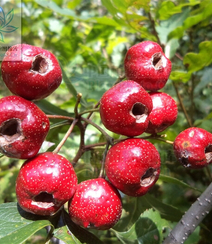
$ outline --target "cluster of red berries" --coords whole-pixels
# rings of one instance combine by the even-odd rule
[[[9,49],[6,53],[1,66],[2,78],[8,88],[14,95],[8,96],[0,99],[0,152],[8,157],[22,159],[26,159],[19,172],[16,182],[16,194],[19,205],[25,210],[32,213],[40,215],[53,215],[66,202],[72,197],[76,190],[78,180],[73,167],[67,159],[56,153],[50,152],[39,153],[42,145],[50,129],[50,123],[47,115],[33,102],[42,99],[48,96],[60,86],[62,79],[62,72],[59,64],[53,53],[38,47],[25,44],[17,44]]]
[[[3,80],[8,88],[14,95],[0,99],[0,152],[9,157],[21,159],[26,159],[19,172],[16,183],[16,194],[19,205],[26,211],[40,215],[53,215],[68,201],[68,210],[72,221],[86,228],[94,228],[102,230],[108,229],[115,225],[122,215],[122,201],[119,191],[127,195],[137,197],[146,194],[159,178],[161,161],[159,153],[153,144],[146,140],[135,137],[145,133],[156,134],[163,131],[174,123],[177,117],[177,105],[173,98],[166,93],[157,91],[164,87],[169,77],[171,70],[171,63],[157,43],[149,41],[145,41],[131,47],[126,54],[124,62],[127,80],[119,82],[103,94],[100,103],[100,114],[103,125],[110,131],[128,137],[114,144],[108,151],[105,160],[105,170],[108,180],[103,178],[91,179],[78,183],[77,176],[71,163],[65,158],[57,153],[51,152],[38,153],[48,133],[50,126],[48,117],[34,102],[50,95],[54,90],[58,88],[62,80],[62,74],[60,66],[54,55],[48,51],[31,45],[21,44],[14,46],[8,50],[2,63],[1,68]],[[187,167],[203,167],[212,160],[212,134],[202,129],[190,128],[179,134],[174,143],[174,151],[178,159]],[[21,58],[18,62],[13,60],[14,55]]]
[[[71,163],[65,158],[57,153],[49,152],[39,153],[41,147],[48,133],[50,126],[48,116],[33,102],[42,99],[50,95],[54,90],[58,88],[62,80],[62,72],[59,63],[52,53],[38,47],[25,44],[19,44],[10,48],[6,53],[1,66],[2,78],[8,88],[14,95],[8,96],[0,99],[0,152],[8,157],[22,159],[26,159],[20,169],[16,182],[16,194],[18,202],[21,208],[28,212],[39,215],[48,216],[55,214],[65,203],[69,201],[68,208],[71,219],[76,223],[87,228],[91,227],[102,230],[111,228],[121,217],[122,209],[122,204],[121,197],[117,189],[108,181],[102,178],[92,179],[87,180],[78,184],[77,176]]]
[[[106,174],[111,183],[119,190],[127,195],[137,197],[146,194],[159,178],[160,170],[160,156],[154,145],[148,141],[140,138],[132,138],[145,133],[156,134],[163,131],[174,123],[177,117],[178,110],[177,105],[174,99],[166,93],[157,91],[164,87],[169,77],[171,70],[171,62],[164,54],[161,47],[157,43],[149,41],[145,41],[131,47],[127,52],[124,60],[125,74],[127,79],[118,83],[103,94],[100,104],[100,114],[102,122],[107,129],[115,133],[127,136],[125,140],[117,143],[109,149],[106,157],[105,168]]]

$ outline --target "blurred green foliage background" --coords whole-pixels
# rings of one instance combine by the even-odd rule
[[[123,60],[128,48],[135,44],[144,40],[151,40],[159,43],[172,62],[172,73],[166,85],[162,90],[172,96],[177,101],[179,113],[175,124],[162,133],[167,140],[174,141],[175,137],[183,130],[192,126],[200,127],[212,132],[211,120],[212,116],[212,98],[211,94],[212,84],[212,1],[208,0],[199,1],[195,0],[152,1],[148,0],[139,1],[127,0],[71,0],[57,0],[53,1],[43,0],[28,1],[22,0],[22,43],[25,43],[38,46],[53,52],[60,62],[65,74],[61,86],[47,98],[37,103],[47,114],[73,115],[77,92],[82,93],[83,97],[80,107],[80,111],[89,110],[98,102],[105,91],[111,87],[119,77],[124,75]],[[123,196],[124,210],[125,214],[114,230],[106,232],[91,231],[95,235],[106,243],[161,243],[162,239],[180,218],[182,213],[187,210],[200,194],[209,184],[212,178],[211,165],[204,169],[196,170],[185,169],[176,161],[171,145],[155,140],[150,140],[158,149],[161,157],[162,166],[160,179],[147,196],[137,199]],[[1,156],[0,161],[0,203],[15,202],[15,182],[18,171],[23,162],[22,160],[11,159]],[[80,182],[87,179],[98,177],[104,147],[95,147],[84,154],[75,167]],[[204,220],[202,224],[185,243],[190,244],[210,244],[212,237],[211,229],[212,225],[212,214],[210,213]],[[51,120],[52,128],[47,137],[41,151],[52,151],[59,143],[67,130],[68,126],[58,127],[55,120]],[[59,152],[71,161],[76,154],[80,141],[80,133],[77,127]],[[104,141],[102,135],[93,127],[89,125],[86,131],[86,145]],[[160,240],[155,240],[145,239],[144,236],[150,233],[151,229],[139,234],[135,231],[135,223],[140,224],[140,228],[151,226],[160,233]],[[25,243],[44,243],[45,230],[43,229]],[[0,97],[10,95],[1,78],[0,79]],[[99,114],[95,113],[92,118],[94,122],[104,128],[100,120]],[[123,137],[107,132],[117,139]],[[149,217],[148,221],[144,221],[144,217]],[[138,218],[143,213],[143,219]],[[150,207],[148,212],[143,211]],[[151,217],[154,223],[150,223]]]

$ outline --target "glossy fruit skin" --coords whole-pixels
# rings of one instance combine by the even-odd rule
[[[49,130],[50,126],[49,120],[45,113],[36,105],[32,102],[18,96],[8,96],[0,99],[0,152],[5,155],[9,157],[14,158],[27,159],[35,156],[38,152]]]
[[[94,228],[100,230],[106,230],[114,226],[121,217],[122,209],[122,204],[120,195],[116,188],[113,187],[110,182],[102,178],[98,178],[96,179],[92,179],[84,181],[79,184],[75,193],[73,197],[69,202],[69,213],[72,221],[81,226],[85,228]]]
[[[160,166],[161,162],[159,153],[153,144],[143,139],[135,138],[129,138],[117,143],[110,148],[107,154],[105,164],[105,171],[108,178],[111,183],[118,189],[122,192],[129,196],[138,197],[143,195],[147,193],[155,184],[159,177],[160,171]]]
[[[145,132],[152,134],[155,134],[163,131],[169,127],[169,126],[173,125],[177,118],[178,112],[177,104],[176,103],[174,99],[169,95],[163,92],[151,92],[149,93],[152,99],[153,103],[153,108],[150,114],[149,115],[149,123],[148,127]]]
[[[178,160],[184,167],[196,169],[205,167],[206,166],[212,162],[211,151],[212,153],[212,134],[209,132],[201,128],[195,127],[191,127],[187,129],[186,129],[179,134],[178,135],[175,139],[173,146],[174,151],[175,155]]]
[[[16,182],[16,193],[18,202],[22,209],[28,212],[38,215],[47,216],[52,215],[58,211],[63,205],[65,203],[72,197],[76,190],[77,186],[77,177],[73,167],[67,159],[60,155],[55,153],[50,152],[46,152],[37,155],[33,158],[26,161],[22,166],[19,172]]]
[[[62,79],[62,72],[59,64],[56,58],[52,53],[47,50],[34,46],[26,44],[18,44],[11,47],[6,53],[1,65],[2,76],[3,80],[8,88],[14,95],[18,95],[28,100],[39,100],[44,98],[50,95],[54,90],[58,88],[61,83]],[[15,54],[17,57],[21,57],[21,60],[17,61],[16,59],[14,62],[14,58]]]
[[[128,49],[124,60],[124,64],[125,72],[127,79],[133,80],[137,82],[142,85],[145,90],[152,91],[156,91],[162,89],[165,85],[168,79],[171,72],[172,65],[170,60],[166,57],[160,45],[155,42],[149,41],[144,41],[137,44]]]
[[[135,82],[130,80],[126,80],[119,83],[114,86],[105,92],[102,97],[100,103],[100,114],[103,125],[109,130],[115,133],[123,135],[130,137],[141,135],[146,129],[148,125],[149,121],[148,116],[152,109],[152,100],[148,92],[143,89],[139,84]]]

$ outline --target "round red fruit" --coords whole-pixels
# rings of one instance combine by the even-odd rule
[[[136,197],[141,196],[147,193],[151,187],[155,184],[159,177],[160,171],[160,156],[157,150],[153,144],[143,139],[135,138],[130,138],[117,143],[110,148],[107,154],[105,164],[105,168],[106,174],[111,183],[119,190],[127,195]]]
[[[148,125],[149,121],[148,116],[152,109],[152,100],[148,92],[143,89],[139,84],[135,82],[130,80],[126,80],[119,83],[114,86],[104,93],[101,99],[100,106],[100,114],[103,125],[109,130],[115,133],[131,137],[141,135],[146,129]]]
[[[85,228],[93,228],[101,230],[105,230],[110,228],[114,226],[121,217],[122,209],[122,204],[120,195],[116,188],[115,188],[106,180],[102,178],[98,178],[96,179],[92,179],[84,181],[79,184],[75,193],[73,197],[69,203],[69,213],[71,218],[73,222]]]
[[[124,60],[124,64],[125,72],[127,79],[133,80],[139,83],[146,90],[152,91],[156,91],[164,87],[169,77],[172,67],[171,62],[165,55],[160,45],[154,42],[150,41],[144,41],[131,47],[127,52]]]
[[[52,215],[58,211],[74,194],[77,186],[77,177],[72,165],[67,159],[62,156],[55,153],[49,152],[38,154],[38,155],[31,159],[28,159],[22,166],[19,172],[16,182],[16,193],[18,202],[21,207],[26,211],[37,215],[41,215],[45,216]]]
[[[179,162],[185,167],[196,169],[197,168],[202,168],[206,166],[211,163],[212,163],[212,134],[209,132],[201,128],[193,127],[191,127],[181,132],[175,139],[173,146],[175,155]]]
[[[52,53],[47,50],[43,49],[39,47],[26,44],[18,44],[11,47],[6,53],[1,65],[2,76],[3,80],[8,88],[13,94],[18,95],[28,100],[39,100],[44,98],[50,95],[53,91],[57,89],[61,83],[62,79],[62,72],[59,64],[56,58]],[[20,60],[16,60],[18,56]]]
[[[16,96],[8,96],[0,99],[0,152],[5,155],[9,157],[15,158],[26,159],[33,157],[38,153],[42,144],[46,137],[49,130],[50,126],[49,120],[45,113],[36,105],[32,102],[20,97]]]
[[[177,118],[178,110],[177,105],[174,99],[169,95],[165,93],[161,92],[151,92],[149,93],[152,99],[153,103],[153,108],[149,116],[149,124],[147,129],[145,132],[152,134],[155,134],[163,131],[170,126],[173,125]]]

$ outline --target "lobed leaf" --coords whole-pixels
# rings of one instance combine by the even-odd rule
[[[194,6],[199,4],[201,2],[197,0],[194,1],[191,1],[187,3],[183,3],[175,5],[174,2],[170,1],[163,1],[158,12],[161,20],[165,20],[171,17],[172,15],[177,14],[183,11],[182,9],[185,7],[190,6]]]
[[[183,60],[183,64],[186,66],[187,66],[189,72],[195,72],[200,70],[206,66],[210,65],[212,62],[212,56],[207,54],[212,52],[212,41],[204,41],[199,44],[199,53],[187,53],[184,58]]]

